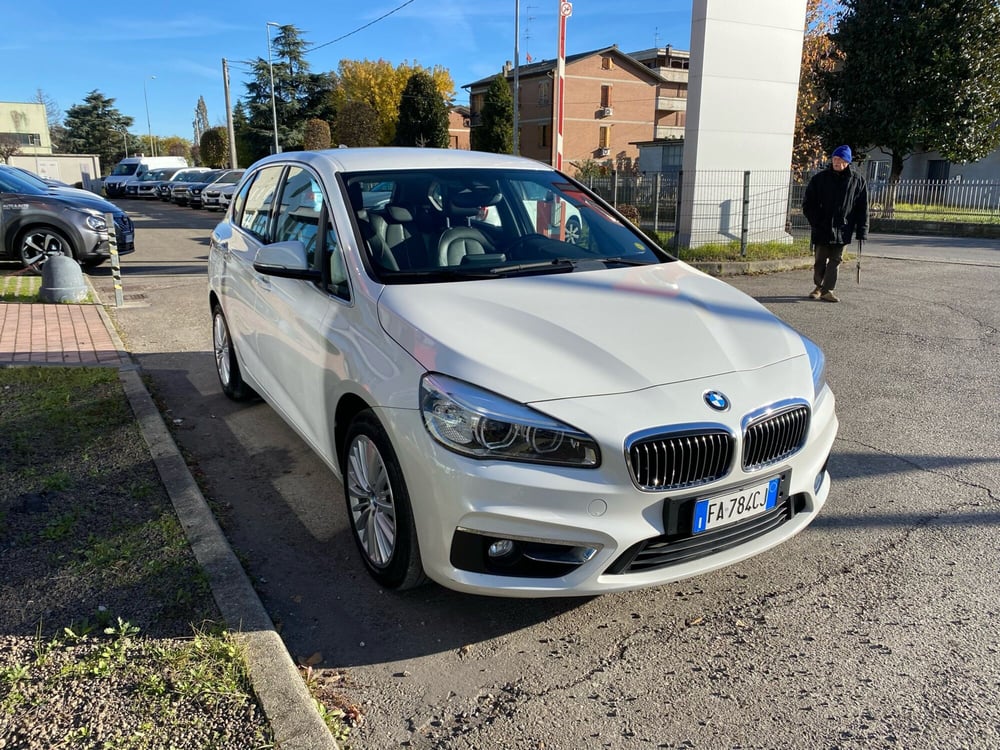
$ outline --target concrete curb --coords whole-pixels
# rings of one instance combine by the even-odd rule
[[[277,746],[285,750],[341,750],[324,722],[298,670],[195,481],[140,376],[140,369],[125,349],[100,301],[98,307],[101,317],[119,352],[123,364],[119,369],[120,380],[163,483],[198,562],[205,573],[217,604],[229,628],[234,631],[244,649],[253,687],[271,726]],[[87,279],[95,300],[100,297]]]
[[[690,265],[710,275],[722,277],[726,276],[751,275],[809,268],[813,267],[814,259],[810,256],[794,258],[789,258],[774,260],[750,261],[728,261],[686,262]]]

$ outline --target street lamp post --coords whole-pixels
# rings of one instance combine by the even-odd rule
[[[272,113],[274,148],[274,153],[280,153],[280,147],[278,137],[278,133],[276,113],[275,87],[274,82],[272,58],[271,51],[270,28],[272,26],[280,28],[280,24],[273,22],[267,22],[266,25],[268,56],[268,62],[270,78]]]
[[[157,155],[155,146],[153,142],[150,117],[149,113],[148,98],[146,83],[147,80],[155,80],[156,76],[149,76],[143,80],[144,99],[147,118],[147,125],[149,140],[149,147],[152,153],[151,152],[152,157]]]

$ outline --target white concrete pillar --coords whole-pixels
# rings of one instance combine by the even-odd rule
[[[806,0],[693,0],[687,112],[683,160],[684,186],[681,209],[680,242],[685,247],[738,239],[741,230],[743,170],[752,171],[749,209],[750,241],[791,240],[785,231],[788,194],[787,176],[790,170],[806,8]]]

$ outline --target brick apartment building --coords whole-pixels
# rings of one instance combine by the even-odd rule
[[[629,55],[612,46],[568,56],[565,62],[564,93],[563,160],[568,167],[589,160],[612,163],[620,169],[637,163],[640,144],[683,138],[687,99],[688,53],[668,47],[652,49]],[[553,160],[553,136],[555,117],[552,88],[557,61],[548,60],[521,66],[518,71],[519,142],[521,155],[551,164]],[[477,126],[485,94],[495,75],[464,86],[470,93],[471,127]],[[515,74],[509,62],[502,71],[513,91]]]

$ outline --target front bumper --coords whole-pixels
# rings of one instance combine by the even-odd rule
[[[631,481],[623,454],[623,438],[659,410],[657,393],[608,398],[605,405],[623,409],[608,412],[608,421],[621,425],[634,418],[633,426],[613,434],[593,435],[601,445],[603,463],[598,469],[574,469],[497,461],[476,461],[448,451],[429,438],[418,410],[381,409],[403,470],[412,503],[424,569],[428,576],[445,586],[473,593],[502,596],[537,597],[592,595],[662,585],[727,566],[770,549],[800,532],[816,517],[826,500],[831,485],[826,466],[838,427],[833,394],[826,388],[813,407],[805,445],[786,460],[755,472],[745,472],[737,465],[719,481],[690,489],[671,491],[642,491]],[[754,529],[746,520],[697,537],[694,553],[657,557],[662,548],[674,543],[691,547],[693,534],[670,527],[673,510],[696,499],[716,495],[781,475],[783,505]],[[515,549],[542,559],[542,563],[510,567],[506,575],[484,558],[490,542],[513,539]],[[737,394],[737,384],[716,377],[711,384],[731,395]],[[653,550],[653,564],[633,565],[638,550]],[[570,411],[552,415],[578,426],[587,422],[567,417]],[[593,404],[576,404],[576,417],[592,410]],[[689,390],[697,393],[705,384],[694,384]],[[738,538],[725,542],[736,531]]]

